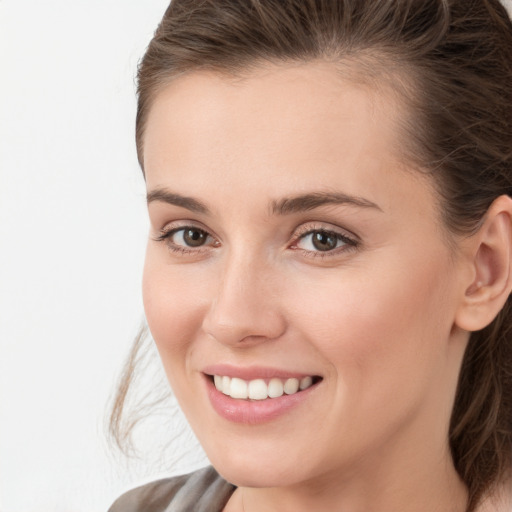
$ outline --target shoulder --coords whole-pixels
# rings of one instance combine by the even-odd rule
[[[156,481],[142,486],[129,491],[116,500],[108,512],[221,512],[229,498],[234,491],[235,487],[227,482],[211,467],[206,467],[190,474]]]

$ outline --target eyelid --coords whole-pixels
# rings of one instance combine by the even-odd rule
[[[310,257],[326,257],[338,255],[343,252],[359,248],[361,242],[359,237],[353,232],[341,227],[330,223],[313,221],[302,224],[293,231],[290,236],[291,240],[288,246],[289,249],[300,251]],[[153,240],[159,242],[165,242],[170,251],[188,254],[200,254],[221,245],[219,239],[210,229],[206,227],[200,222],[189,220],[180,220],[167,223],[164,227],[160,229],[158,234],[153,237]],[[297,244],[308,235],[316,232],[322,232],[327,234],[331,234],[343,242],[343,246],[326,251],[315,251],[299,247]],[[174,243],[171,239],[173,235],[182,230],[186,230],[188,228],[203,231],[212,241],[196,247],[183,245]]]
[[[359,249],[361,244],[360,238],[352,232],[338,226],[329,223],[314,222],[301,225],[295,231],[292,236],[292,242],[289,247],[293,250],[300,251],[306,256],[310,258],[322,258],[335,257],[348,251]],[[298,243],[309,235],[317,232],[323,232],[327,234],[332,234],[344,243],[344,245],[327,251],[314,251],[298,247]]]
[[[292,237],[295,241],[304,236],[313,232],[318,231],[322,231],[328,233],[332,233],[336,235],[350,240],[358,244],[361,242],[360,238],[354,233],[344,228],[334,225],[330,223],[316,222],[312,222],[303,224],[294,230]]]
[[[169,223],[159,230],[159,234],[153,237],[153,240],[157,242],[164,242],[168,249],[177,253],[198,255],[206,252],[213,247],[220,245],[217,237],[207,228],[197,221],[184,220]],[[172,241],[172,236],[180,231],[189,229],[194,229],[206,233],[207,237],[213,240],[213,243],[207,243],[203,245],[195,247],[177,244]]]
[[[185,220],[180,220],[168,222],[159,229],[157,229],[158,233],[159,234],[155,237],[159,239],[170,235],[171,233],[179,230],[188,228],[197,229],[203,231],[212,237],[218,240],[218,237],[207,227],[200,222],[187,219],[183,219]]]

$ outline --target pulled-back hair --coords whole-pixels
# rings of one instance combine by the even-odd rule
[[[494,199],[503,194],[512,195],[512,26],[504,7],[496,0],[172,0],[139,66],[136,138],[139,161],[144,172],[144,133],[149,111],[158,92],[177,76],[196,70],[208,70],[229,74],[241,74],[266,63],[329,61],[335,66],[348,62],[373,81],[384,80],[401,98],[411,114],[402,127],[404,131],[403,154],[414,166],[431,174],[439,193],[445,225],[452,233],[471,234],[477,229]],[[469,489],[469,510],[473,510],[483,496],[510,475],[512,462],[512,312],[509,300],[492,325],[471,335],[463,362],[450,425],[450,444],[455,467]],[[124,400],[133,374],[137,353],[135,348],[126,367],[112,415],[114,432],[120,427]]]

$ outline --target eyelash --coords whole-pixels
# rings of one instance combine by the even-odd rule
[[[360,244],[359,240],[355,236],[351,237],[344,233],[331,229],[319,226],[307,225],[300,229],[298,233],[294,235],[294,240],[290,248],[293,250],[299,251],[305,256],[311,258],[326,258],[339,256],[342,253],[358,249]],[[345,245],[326,251],[313,251],[297,247],[298,243],[307,237],[316,233],[320,233],[325,236],[336,238],[337,241],[341,241]]]
[[[209,246],[199,246],[196,248],[179,245],[172,242],[171,239],[174,235],[181,231],[192,230],[204,233],[208,237],[215,238],[210,234],[206,230],[193,225],[184,225],[184,226],[165,228],[161,230],[159,235],[154,238],[155,241],[160,242],[166,242],[167,248],[175,253],[184,254],[201,254],[208,250]]]
[[[325,227],[306,225],[293,236],[293,241],[289,248],[296,251],[300,251],[304,256],[311,258],[324,258],[336,256],[342,253],[358,249],[360,244],[359,240],[354,236],[353,238],[347,235]],[[166,242],[168,249],[175,253],[184,254],[182,255],[193,254],[200,255],[209,249],[212,245],[205,245],[194,248],[176,244],[171,241],[172,237],[181,231],[191,230],[203,233],[208,237],[214,240],[216,239],[206,230],[193,225],[182,225],[184,226],[166,228],[162,229],[159,235],[153,239],[158,242]],[[314,233],[320,233],[326,236],[335,237],[337,241],[341,241],[345,245],[326,251],[313,251],[297,247],[298,243]],[[220,245],[216,241],[214,247]]]

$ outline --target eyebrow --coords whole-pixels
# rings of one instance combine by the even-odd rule
[[[147,202],[148,206],[152,202],[158,201],[181,207],[197,213],[206,214],[210,214],[209,210],[205,204],[198,200],[190,197],[180,195],[169,191],[165,189],[158,188],[147,193]]]
[[[278,201],[273,201],[271,205],[271,210],[273,214],[285,215],[295,213],[312,210],[325,205],[335,204],[338,205],[350,205],[362,208],[372,208],[381,211],[383,210],[375,203],[364,198],[348,195],[343,193],[331,192],[315,192],[282,199]]]
[[[334,204],[339,205],[350,205],[362,208],[372,208],[381,211],[383,210],[375,203],[364,198],[335,192],[315,192],[271,201],[271,213],[275,215],[284,215],[312,210],[322,206]],[[158,188],[147,193],[147,203],[158,201],[181,207],[196,213],[210,215],[210,210],[206,205],[197,199],[175,193],[163,188]]]

